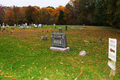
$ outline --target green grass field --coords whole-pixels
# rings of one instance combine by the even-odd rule
[[[15,29],[11,29],[11,27],[7,28],[5,31],[0,30],[0,80],[14,80],[12,79],[19,80],[111,80],[109,79],[116,80],[120,80],[120,33],[118,30],[107,27],[103,27],[87,26],[82,32],[80,29],[81,26],[77,27],[74,25],[68,25],[68,31],[65,31],[65,26],[57,26],[57,28],[52,27],[52,29],[50,25],[47,27],[47,29],[45,25],[43,29],[39,28],[35,28],[21,29],[17,27]],[[52,45],[51,36],[53,32],[59,32],[58,27],[61,27],[63,33],[66,33],[67,39],[67,44],[69,48],[70,46],[70,52],[67,52],[51,51],[50,48]],[[110,72],[110,68],[107,64],[108,60],[108,42],[109,38],[116,38],[117,40],[117,56],[116,69],[116,73],[115,77],[109,77]],[[87,55],[83,57],[78,57],[79,52],[83,50],[87,51]],[[41,36],[47,36],[48,40],[41,40]],[[103,43],[98,43],[99,37],[103,37],[102,38]],[[90,42],[86,43],[83,41],[86,40]],[[71,27],[75,27],[75,29],[71,29]],[[40,36],[38,38],[37,34],[38,35]],[[12,30],[12,34],[10,33]],[[21,33],[21,34],[18,33],[22,32]]]

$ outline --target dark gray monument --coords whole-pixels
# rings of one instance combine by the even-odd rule
[[[62,33],[62,28],[59,28],[59,33]]]
[[[55,47],[66,48],[67,47],[67,43],[66,34],[64,33],[53,33],[52,36],[52,46]]]
[[[52,47],[50,47],[51,50],[62,51],[70,51],[70,49],[71,48],[67,47],[67,41],[66,34],[64,33],[53,33],[52,36]]]
[[[98,42],[100,43],[104,43],[102,41],[102,37],[100,37]]]
[[[67,26],[65,26],[65,31],[67,31]]]
[[[43,28],[43,24],[41,24],[41,28]]]
[[[23,23],[21,26],[21,29],[25,29],[25,25]]]

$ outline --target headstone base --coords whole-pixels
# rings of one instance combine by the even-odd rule
[[[70,51],[70,47],[64,48],[52,47],[50,47],[51,50],[58,51],[66,52]]]

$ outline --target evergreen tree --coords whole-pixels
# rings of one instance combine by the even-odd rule
[[[58,24],[65,24],[64,17],[64,12],[61,10],[60,9],[60,14],[58,18]]]
[[[106,19],[106,13],[105,15],[106,10],[106,6],[104,0],[97,0],[96,5],[96,7],[94,15],[94,23],[97,25],[106,25],[107,24]]]

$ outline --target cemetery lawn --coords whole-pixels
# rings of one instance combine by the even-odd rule
[[[21,29],[17,27],[13,29],[9,28],[11,27],[7,28],[6,29],[2,34],[2,30],[0,30],[0,80],[14,80],[12,79],[19,80],[69,80],[108,80],[112,79],[115,80],[119,80],[120,78],[120,31],[118,30],[107,27],[89,26],[85,26],[88,28],[82,28],[85,30],[80,30],[81,26],[77,27],[74,25],[68,25],[68,31],[65,31],[65,26],[59,26],[55,29],[53,25],[52,29],[50,24],[46,29],[45,27],[47,26],[42,26],[44,27],[43,29],[39,28],[33,28]],[[67,46],[70,47],[70,52],[51,51],[50,48],[52,45],[51,36],[53,32],[58,32],[58,27],[62,27],[62,32],[66,34],[67,38]],[[117,40],[117,56],[116,69],[116,73],[115,77],[109,77],[110,72],[110,68],[107,64],[108,60],[108,42],[109,38],[116,38]],[[87,55],[83,57],[79,57],[78,55],[80,51],[83,51],[84,49],[87,53]],[[48,40],[41,40],[41,36],[47,36]],[[103,43],[98,43],[99,37],[103,37],[102,38]],[[84,42],[84,40],[90,41],[88,42]],[[12,31],[12,34],[9,32]],[[8,30],[8,34],[7,32],[6,30]]]

